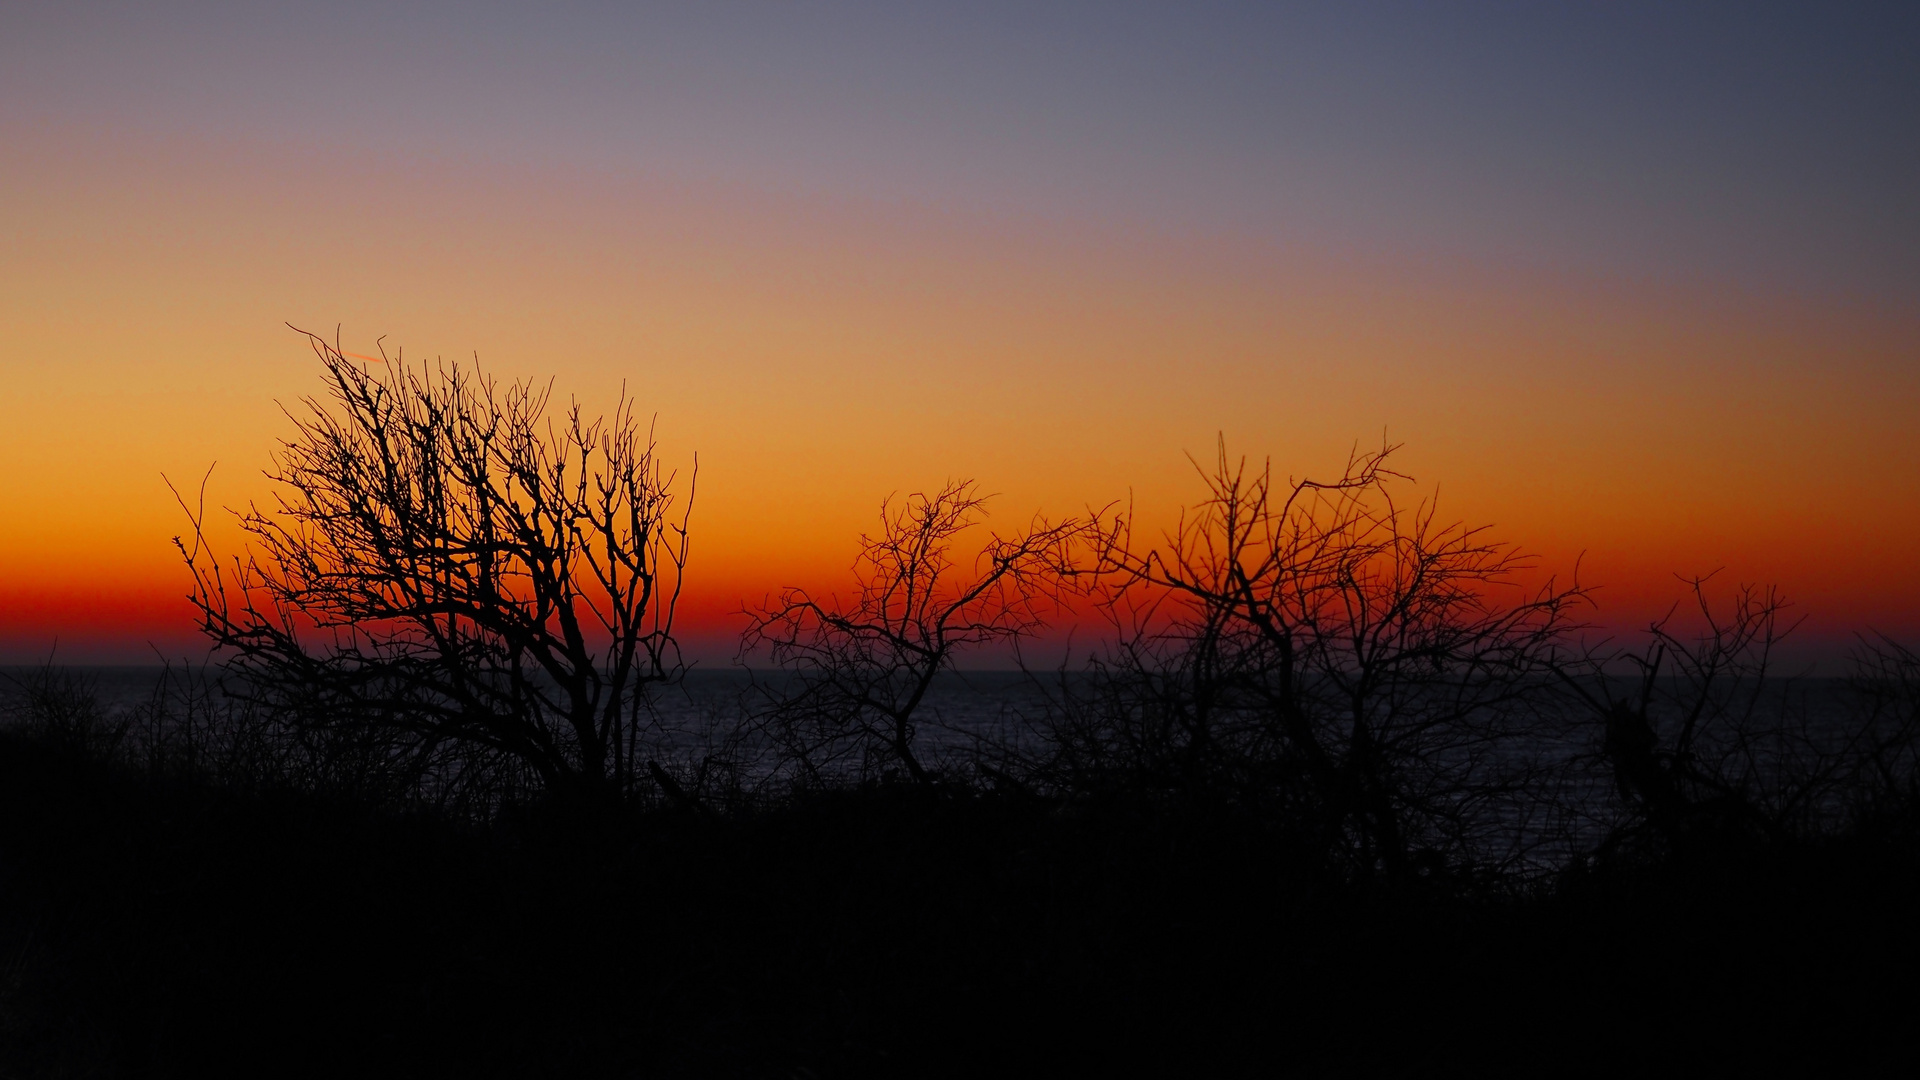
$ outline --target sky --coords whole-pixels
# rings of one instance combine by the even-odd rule
[[[468,358],[598,405],[626,389],[654,417],[663,456],[700,476],[683,629],[701,656],[724,660],[743,606],[788,583],[833,588],[885,495],[978,478],[1003,525],[1128,499],[1149,531],[1203,495],[1187,454],[1207,459],[1217,441],[1292,475],[1324,475],[1357,444],[1404,443],[1397,460],[1445,507],[1598,586],[1602,624],[1642,623],[1680,595],[1675,573],[1779,583],[1822,641],[1867,628],[1920,633],[1920,463],[1912,436],[1920,386],[1920,7],[1828,4],[893,4],[516,5],[9,4],[0,47],[0,606],[0,661],[139,659],[191,650],[183,571],[169,541],[186,523],[162,476],[230,507],[269,495],[262,471],[319,368],[293,326],[325,332],[351,351]]]

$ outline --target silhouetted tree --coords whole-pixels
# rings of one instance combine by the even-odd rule
[[[1626,817],[1605,836],[1597,853],[1658,855],[1735,848],[1821,833],[1843,823],[1863,798],[1906,795],[1913,781],[1920,724],[1913,705],[1916,667],[1912,654],[1890,638],[1862,639],[1852,658],[1847,697],[1793,673],[1779,673],[1775,653],[1800,622],[1787,619],[1791,605],[1776,587],[1742,583],[1718,604],[1710,597],[1710,576],[1683,578],[1689,595],[1649,626],[1640,647],[1593,650],[1572,684],[1601,723],[1600,754]]]
[[[967,568],[951,552],[957,538],[984,518],[986,498],[972,481],[951,482],[931,495],[916,493],[899,502],[882,502],[880,532],[861,536],[853,595],[843,604],[837,596],[823,601],[798,588],[789,588],[757,612],[743,638],[743,656],[762,649],[792,680],[777,686],[769,726],[788,757],[808,775],[818,776],[849,753],[861,755],[863,772],[890,760],[918,782],[931,780],[931,771],[915,751],[916,717],[936,676],[968,649],[1016,642],[1042,628],[1070,592],[1084,588],[1092,557],[1106,538],[1099,513],[1054,523],[1037,516],[1026,529],[1006,537],[990,533]]]
[[[557,419],[548,414],[551,386],[500,382],[459,364],[359,364],[314,334],[307,336],[324,369],[326,395],[305,399],[268,475],[277,488],[273,505],[235,513],[251,547],[224,565],[206,547],[203,512],[191,510],[192,542],[176,540],[191,572],[201,627],[219,648],[231,651],[236,686],[313,728],[352,728],[416,769],[482,770],[491,762],[529,771],[548,787],[602,792],[631,783],[646,689],[682,670],[671,628],[687,551],[686,512],[673,521],[673,485],[625,395],[608,417],[589,420],[575,402]]]
[[[1256,472],[1228,458],[1223,444],[1207,481],[1210,496],[1154,546],[1114,545],[1106,570],[1128,584],[1110,605],[1121,640],[1070,699],[1055,733],[1063,782],[1091,788],[1116,787],[1192,805],[1229,804],[1284,824],[1320,852],[1367,874],[1379,869],[1394,877],[1432,869],[1436,859],[1464,858],[1475,838],[1510,836],[1536,769],[1521,737],[1540,728],[1552,669],[1584,592],[1549,581],[1531,592],[1514,580],[1530,564],[1483,529],[1443,523],[1432,501],[1402,502],[1396,491],[1408,480],[1387,467],[1391,448],[1352,457],[1338,480],[1277,483],[1267,465]]]
[[[1727,839],[1739,833],[1772,831],[1776,823],[1759,806],[1759,751],[1763,737],[1782,734],[1786,685],[1768,681],[1775,649],[1794,627],[1782,621],[1789,604],[1775,588],[1743,585],[1735,591],[1730,611],[1717,610],[1706,592],[1710,576],[1686,579],[1700,627],[1689,635],[1676,626],[1679,603],[1648,627],[1643,647],[1597,653],[1590,658],[1591,677],[1573,684],[1602,721],[1601,754],[1630,818],[1608,835],[1600,851],[1608,854],[1628,842],[1651,839],[1667,845]]]
[[[1870,812],[1891,803],[1912,809],[1920,805],[1920,653],[1886,634],[1863,635],[1852,652],[1848,682],[1859,721],[1853,744],[1863,763],[1853,781],[1853,793],[1869,805],[1860,808]]]

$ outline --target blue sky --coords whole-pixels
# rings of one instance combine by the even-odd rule
[[[0,93],[9,119],[258,139],[413,156],[572,164],[947,207],[1267,236],[1285,241],[1852,295],[1906,307],[1920,279],[1920,6],[1711,4],[887,5],[66,5],[15,13],[0,52]]]

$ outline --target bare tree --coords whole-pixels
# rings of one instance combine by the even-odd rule
[[[1871,802],[1920,804],[1920,652],[1885,634],[1863,635],[1852,652],[1848,683],[1857,717],[1856,744],[1863,763],[1852,785],[1855,796]],[[1876,807],[1869,805],[1858,808],[1870,812]]]
[[[1743,584],[1735,590],[1730,610],[1717,609],[1708,596],[1709,576],[1685,579],[1699,627],[1691,635],[1678,627],[1679,603],[1648,627],[1642,648],[1594,651],[1584,665],[1570,665],[1567,672],[1585,670],[1590,677],[1570,682],[1602,721],[1601,755],[1629,818],[1610,832],[1600,850],[1605,855],[1628,843],[1655,840],[1668,845],[1774,827],[1757,802],[1762,735],[1781,735],[1787,686],[1769,684],[1775,649],[1796,625],[1783,620],[1789,604],[1776,588]]]
[[[799,588],[788,588],[756,612],[742,642],[743,657],[761,649],[793,679],[776,687],[772,726],[785,754],[806,773],[817,776],[845,755],[860,754],[863,770],[888,760],[921,783],[933,777],[915,749],[916,719],[937,674],[952,667],[959,654],[988,645],[1015,643],[1042,628],[1072,593],[1085,590],[1092,555],[1106,538],[1100,513],[1053,522],[1038,517],[1010,537],[990,533],[968,567],[953,558],[955,540],[983,519],[986,499],[972,481],[957,481],[935,492],[882,502],[880,532],[861,536],[852,597],[820,599]]]
[[[1121,642],[1099,665],[1084,707],[1071,708],[1057,732],[1061,766],[1078,784],[1123,785],[1192,802],[1231,802],[1287,824],[1315,848],[1368,874],[1379,868],[1395,878],[1475,849],[1470,841],[1510,833],[1532,773],[1523,738],[1537,724],[1548,674],[1584,592],[1552,581],[1529,591],[1516,580],[1531,564],[1483,529],[1442,522],[1432,500],[1404,504],[1397,493],[1409,480],[1387,467],[1393,447],[1353,456],[1337,480],[1277,482],[1268,465],[1256,471],[1229,459],[1222,444],[1211,472],[1201,469],[1210,496],[1153,547],[1112,546],[1107,570],[1130,584],[1111,605]]]
[[[1776,654],[1801,621],[1789,618],[1791,605],[1777,587],[1741,583],[1716,603],[1709,575],[1682,578],[1689,595],[1649,626],[1639,647],[1592,650],[1573,685],[1602,724],[1599,760],[1610,775],[1625,818],[1609,830],[1597,853],[1604,857],[1629,851],[1656,854],[1745,846],[1819,834],[1843,824],[1862,799],[1910,794],[1920,722],[1913,707],[1916,665],[1913,654],[1889,638],[1861,639],[1843,688],[1825,687],[1797,672],[1780,672]]]
[[[605,792],[633,782],[635,746],[648,686],[675,677],[682,667],[671,631],[687,553],[686,510],[674,521],[674,481],[624,395],[610,416],[589,420],[576,401],[557,418],[548,415],[551,385],[501,383],[461,364],[359,364],[317,336],[306,335],[325,372],[326,396],[303,399],[268,476],[277,485],[273,505],[235,513],[250,550],[223,563],[206,547],[204,509],[190,509],[192,541],[175,539],[191,572],[202,630],[231,654],[237,685],[318,727],[354,727],[377,736],[382,753],[409,761],[417,770],[482,768],[475,755],[529,772],[548,788]]]

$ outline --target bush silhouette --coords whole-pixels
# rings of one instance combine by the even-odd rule
[[[1157,544],[1118,543],[1107,548],[1105,574],[1123,585],[1110,601],[1116,641],[1063,707],[1055,731],[1057,783],[1261,816],[1346,873],[1400,880],[1452,863],[1526,860],[1540,830],[1514,828],[1524,804],[1537,801],[1538,764],[1527,750],[1555,719],[1551,673],[1572,642],[1585,590],[1551,581],[1531,591],[1516,582],[1527,561],[1484,529],[1446,523],[1432,502],[1405,499],[1406,478],[1388,467],[1393,447],[1353,457],[1338,479],[1285,482],[1228,457],[1223,443],[1211,471],[1202,470],[1209,496]]]
[[[960,481],[881,506],[879,533],[861,536],[853,594],[846,600],[820,598],[790,587],[755,613],[742,639],[742,656],[761,650],[794,678],[776,690],[768,725],[787,760],[807,779],[831,775],[842,758],[856,760],[855,776],[877,775],[890,766],[923,783],[933,776],[915,751],[916,717],[935,679],[967,651],[996,644],[1014,644],[1045,627],[1051,614],[1092,578],[1112,524],[1099,513],[1052,522],[1036,517],[1024,530],[987,536],[969,568],[952,555],[955,541],[984,517],[986,498],[972,481]]]

